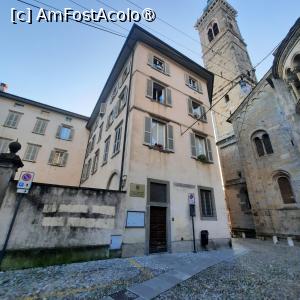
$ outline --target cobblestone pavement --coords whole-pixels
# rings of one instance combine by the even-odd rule
[[[300,247],[287,247],[286,242],[275,245],[271,242],[267,241],[250,240],[238,241],[246,248],[250,249],[249,253],[239,257],[232,261],[224,262],[209,268],[204,271],[181,283],[175,287],[155,298],[156,300],[171,299],[236,299],[281,299],[300,299]]]
[[[90,299],[100,299],[109,295],[114,299],[135,299],[136,295],[126,292],[126,288],[136,283],[143,282],[173,269],[172,261],[180,262],[187,264],[199,260],[207,259],[212,252],[216,255],[224,255],[226,250],[202,252],[195,254],[189,253],[154,255],[127,259],[116,259],[95,261],[66,265],[6,272],[0,272],[0,299]],[[223,262],[207,269],[160,295],[157,299],[300,299],[300,247],[292,248],[280,245],[274,246],[271,242],[251,240],[238,240],[238,244],[250,250],[247,254],[230,261]]]

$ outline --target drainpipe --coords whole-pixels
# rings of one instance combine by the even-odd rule
[[[129,112],[130,104],[129,106],[131,92],[131,88],[132,74],[133,66],[134,50],[132,46],[131,63],[130,73],[129,86],[127,98],[126,115],[125,122],[124,137],[122,153],[121,166],[119,184],[119,191],[122,191],[122,186],[124,167],[125,152],[127,137],[127,130],[128,124]]]

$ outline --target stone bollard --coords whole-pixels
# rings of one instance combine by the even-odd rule
[[[16,153],[21,149],[21,145],[16,141],[17,142],[11,142],[9,145],[10,153],[1,153],[0,156],[0,207],[1,207],[4,197],[10,181],[13,179],[18,168],[23,167],[23,164],[20,158]]]
[[[277,236],[273,236],[273,243],[276,245],[278,243],[278,239]]]
[[[287,242],[290,247],[293,247],[294,245],[294,243],[292,237],[287,237]]]

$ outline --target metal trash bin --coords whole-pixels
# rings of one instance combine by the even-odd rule
[[[208,242],[209,234],[207,230],[202,230],[201,233],[201,245],[202,247],[206,247],[208,244]]]

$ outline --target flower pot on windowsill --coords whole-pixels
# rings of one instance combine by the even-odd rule
[[[163,145],[159,144],[155,144],[153,147],[154,150],[163,151],[164,149]]]
[[[206,155],[202,154],[200,154],[197,158],[197,160],[203,162],[204,163],[208,163],[209,162]]]

